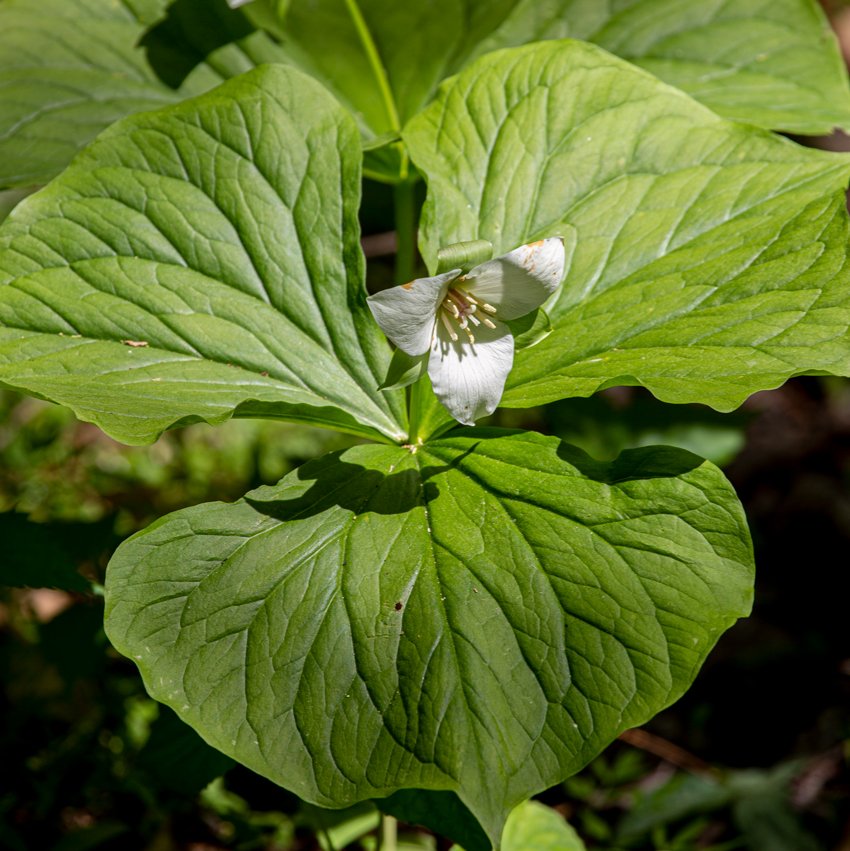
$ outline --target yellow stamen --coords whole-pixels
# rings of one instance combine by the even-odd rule
[[[440,318],[454,343],[458,340],[458,334],[456,328],[465,332],[470,343],[475,344],[475,338],[469,325],[479,328],[482,324],[488,328],[495,330],[497,326],[485,316],[481,315],[483,311],[490,314],[496,314],[496,308],[481,301],[462,288],[453,288],[448,290],[441,304]]]

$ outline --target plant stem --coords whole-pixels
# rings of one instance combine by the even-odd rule
[[[416,244],[418,212],[416,208],[415,185],[414,181],[406,180],[396,184],[394,191],[394,203],[397,246],[396,250],[395,279],[398,284],[408,282],[416,276]],[[421,379],[409,387],[408,397],[409,441],[414,444],[418,436],[421,402]]]
[[[415,445],[420,437],[419,432],[420,428],[422,403],[421,392],[423,379],[421,378],[410,385],[408,395],[408,418],[409,424],[408,435],[408,439],[410,443]]]
[[[329,851],[335,851],[335,848],[328,830],[323,824],[320,828],[320,832],[328,850]]]
[[[416,251],[417,215],[415,193],[415,183],[411,181],[403,181],[395,185],[394,194],[395,220],[397,245],[395,269],[396,283],[402,284],[409,281],[414,277],[416,268]]]
[[[380,851],[397,851],[397,820],[393,817],[386,814],[382,814],[381,828]]]

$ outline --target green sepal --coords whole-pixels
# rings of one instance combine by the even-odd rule
[[[552,327],[550,319],[545,310],[541,307],[523,316],[513,320],[505,320],[505,324],[510,328],[515,340],[515,346],[517,350],[531,347],[537,344],[551,333]]]
[[[425,373],[429,352],[417,357],[408,355],[400,349],[396,349],[393,355],[384,381],[379,385],[378,390],[393,390],[406,387],[418,380]]]
[[[400,142],[400,134],[397,132],[388,132],[362,142],[362,147],[364,152],[373,151],[396,142]]]

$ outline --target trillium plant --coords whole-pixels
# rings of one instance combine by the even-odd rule
[[[514,427],[542,420],[495,410],[533,408],[617,386],[642,386],[666,403],[698,403],[724,412],[798,374],[850,375],[850,267],[845,196],[850,159],[788,140],[850,127],[850,92],[838,50],[815,0],[701,2],[562,0],[541,5],[513,0],[317,0],[310,2],[195,0],[0,0],[0,178],[14,208],[0,228],[0,382],[64,406],[126,444],[154,442],[166,429],[239,417],[267,418],[344,431],[356,445],[313,461],[233,502],[195,505],[162,518],[119,546],[105,574],[105,628],[114,647],[137,665],[148,690],[214,747],[314,805],[337,809],[363,802],[449,837],[470,851],[500,847],[507,816],[523,802],[580,769],[625,729],[643,724],[685,692],[721,634],[750,610],[755,566],[741,503],[718,467],[669,445],[636,448],[603,462],[553,437]],[[360,247],[363,183],[385,185],[395,201],[397,285],[381,291]]]

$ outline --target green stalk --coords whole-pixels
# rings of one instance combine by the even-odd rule
[[[414,178],[396,184],[394,193],[397,246],[395,273],[396,284],[402,284],[414,279],[417,269],[417,232],[419,211],[416,202],[416,182]],[[426,375],[408,387],[408,443],[416,445],[457,425],[437,401],[430,389],[430,383]]]
[[[424,377],[411,384],[408,391],[408,407],[409,435],[408,440],[411,445],[415,445],[420,438],[421,419],[423,402],[422,395],[422,388]]]
[[[397,851],[397,820],[393,817],[383,813],[381,824],[380,851]]]
[[[394,186],[394,202],[397,245],[395,267],[395,279],[398,284],[405,283],[413,279],[416,273],[416,245],[418,218],[415,193],[415,183],[411,181],[402,181]],[[421,379],[409,387],[408,398],[409,442],[415,443],[418,435],[421,406]]]
[[[395,279],[398,284],[406,283],[414,278],[416,269],[416,247],[418,216],[418,212],[416,208],[415,185],[414,181],[403,181],[394,186],[394,204],[397,245],[395,267]]]
[[[332,840],[328,830],[323,824],[319,829],[320,834],[324,840],[327,850],[328,851],[336,851],[335,847]]]

